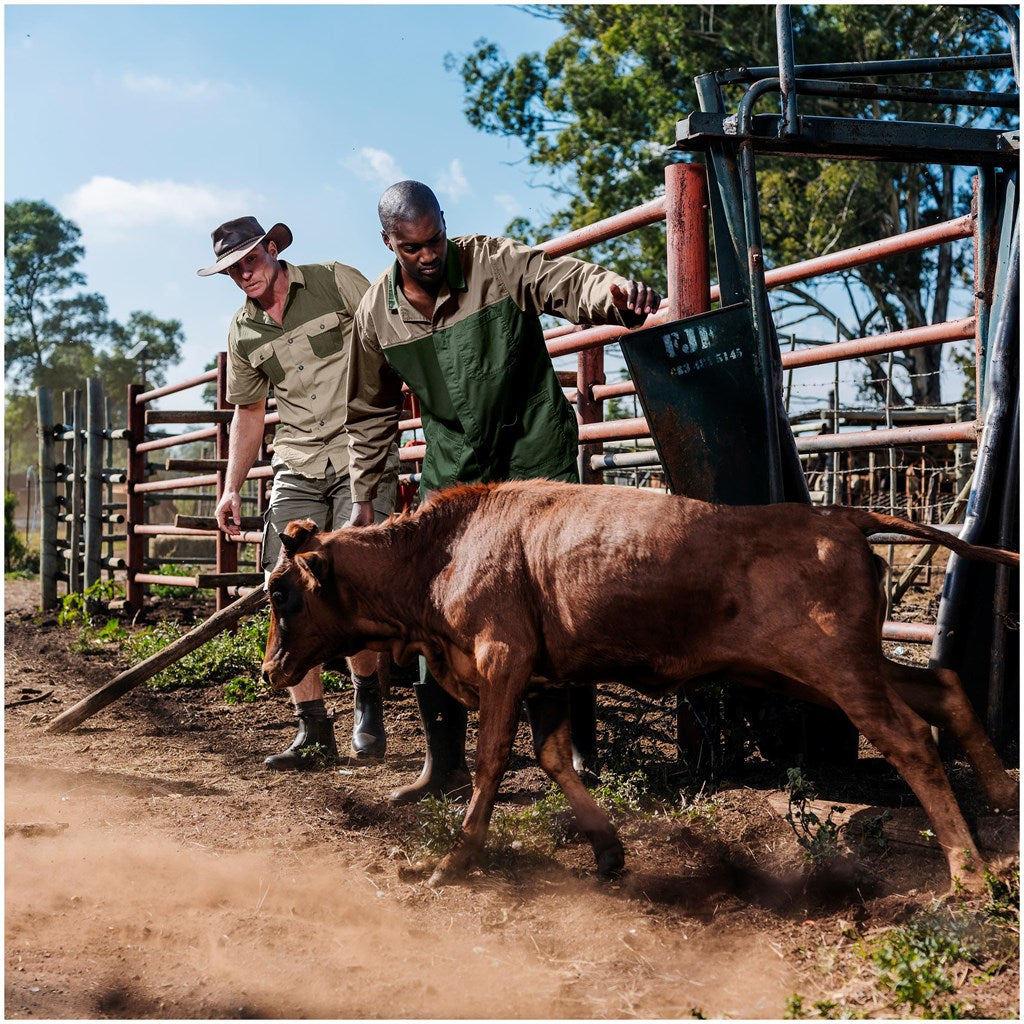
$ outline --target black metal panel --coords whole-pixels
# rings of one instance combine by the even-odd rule
[[[918,162],[970,166],[995,166],[1016,167],[1020,154],[1006,142],[1003,131],[959,126],[900,121],[880,121],[858,118],[831,118],[799,116],[799,134],[782,138],[782,117],[773,113],[753,116],[751,137],[757,153],[873,160]],[[713,143],[728,140],[737,145],[740,141],[737,118],[719,113],[694,112],[677,123],[676,147],[688,150],[703,150]]]
[[[748,303],[742,303],[623,336],[620,344],[672,492],[715,502],[733,504],[759,504],[769,502],[770,448],[765,433],[764,370],[761,366]]]

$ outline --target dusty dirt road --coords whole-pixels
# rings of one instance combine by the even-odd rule
[[[942,859],[928,848],[895,845],[844,857],[834,870],[808,881],[799,846],[778,811],[779,791],[736,783],[692,820],[635,816],[621,828],[631,872],[615,885],[596,881],[589,847],[573,842],[549,857],[515,858],[455,886],[432,891],[407,852],[416,847],[418,811],[385,804],[389,789],[415,776],[422,751],[412,693],[397,686],[388,705],[389,755],[384,764],[286,776],[264,771],[261,758],[288,745],[293,723],[284,697],[229,707],[218,687],[159,693],[140,687],[66,736],[46,734],[44,724],[125,666],[68,649],[73,634],[35,611],[37,583],[7,582],[5,614],[5,705],[6,762],[6,1018],[781,1018],[791,997],[838,1001],[870,1016],[893,1016],[885,996],[866,983],[855,945],[927,906],[947,887]],[[968,1005],[987,1017],[1014,1016],[1018,1006],[1017,958],[981,985],[960,979]],[[498,812],[537,799],[548,788],[521,735]],[[340,739],[350,726],[348,701],[338,697]],[[20,702],[53,690],[44,701]]]

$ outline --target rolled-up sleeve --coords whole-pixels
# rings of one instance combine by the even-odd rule
[[[644,316],[617,308],[612,300],[611,285],[627,283],[621,276],[602,267],[570,256],[552,257],[539,248],[530,247],[510,239],[492,239],[491,264],[502,280],[514,302],[525,312],[535,315],[545,313],[583,324],[616,324],[630,328],[643,322]]]
[[[384,358],[366,304],[361,302],[355,314],[347,380],[346,430],[349,438],[351,492],[353,501],[371,501],[376,494],[379,482],[385,470],[390,447],[397,439],[399,418],[402,406],[401,380]]]

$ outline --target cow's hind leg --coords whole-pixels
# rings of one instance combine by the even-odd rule
[[[852,666],[846,671],[837,670],[831,677],[828,692],[860,731],[898,771],[911,788],[931,822],[948,862],[951,879],[968,889],[979,890],[984,887],[981,859],[953,793],[940,760],[927,723],[906,704],[896,692],[882,683],[885,673],[884,664],[858,670]]]
[[[624,850],[611,821],[590,795],[574,768],[570,732],[570,712],[569,691],[565,688],[545,688],[529,694],[526,701],[534,748],[539,764],[566,796],[580,827],[592,845],[600,877],[609,878],[620,874],[624,866]]]
[[[959,746],[970,763],[991,805],[995,810],[1008,811],[1018,809],[1019,786],[1006,772],[1004,766],[971,706],[957,674],[949,669],[927,669],[886,661],[892,686],[907,704],[930,724],[946,731]]]

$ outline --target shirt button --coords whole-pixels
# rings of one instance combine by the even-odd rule
[[[317,394],[311,394],[310,398],[312,399],[310,400],[315,400],[317,396],[315,395]]]
[[[291,345],[293,343],[293,339],[289,338],[288,340],[288,344]]]
[[[322,420],[318,422],[320,426],[324,426],[325,425],[325,421]]]
[[[302,371],[304,369],[304,365],[299,363],[298,370]]]

